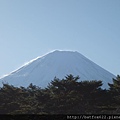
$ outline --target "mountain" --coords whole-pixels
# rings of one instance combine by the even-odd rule
[[[67,74],[71,74],[75,76],[79,75],[80,77],[79,81],[84,80],[102,80],[103,82],[103,88],[108,88],[108,82],[110,83],[112,82],[112,78],[115,78],[115,76],[111,73],[99,66],[81,54],[75,51],[76,52],[70,51],[58,51],[58,50],[49,53],[41,57],[35,58],[37,59],[32,60],[18,69],[6,76],[2,78],[0,78],[0,86],[2,86],[2,82],[5,83],[7,83],[11,85],[18,86],[16,87],[22,86],[26,87],[31,83],[33,83],[35,85],[42,87],[42,88],[47,87],[48,83],[50,83],[52,79],[53,80],[55,76],[60,79],[64,78]]]

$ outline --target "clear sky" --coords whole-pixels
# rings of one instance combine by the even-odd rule
[[[0,0],[0,76],[8,73],[16,69],[28,61],[44,54],[50,51],[55,49],[66,50],[73,50],[79,52],[94,62],[112,73],[116,75],[120,73],[120,0]]]

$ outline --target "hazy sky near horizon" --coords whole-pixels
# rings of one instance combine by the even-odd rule
[[[0,76],[7,74],[12,71],[16,69],[22,65],[30,60],[56,49],[65,50],[71,50],[79,52],[94,62],[112,73],[116,75],[120,73],[120,13],[120,0],[0,0],[0,59]]]

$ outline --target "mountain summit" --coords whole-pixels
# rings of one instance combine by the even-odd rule
[[[22,86],[26,87],[31,83],[33,83],[35,85],[42,87],[42,88],[47,87],[48,83],[50,83],[52,79],[53,80],[55,76],[60,79],[64,78],[67,74],[71,74],[75,76],[79,75],[80,78],[79,81],[84,80],[102,80],[103,82],[103,88],[108,88],[108,82],[110,83],[112,82],[112,78],[115,78],[115,76],[106,70],[96,64],[81,54],[77,52],[69,51],[58,51],[58,50],[49,53],[41,57],[39,57],[29,62],[28,63],[17,70],[4,77],[0,79],[0,86],[2,86],[2,82],[5,83],[7,83],[11,85],[18,86],[16,87]]]

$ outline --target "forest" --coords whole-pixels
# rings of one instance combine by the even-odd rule
[[[118,74],[113,80],[112,84],[108,83],[109,87],[109,89],[102,89],[101,87],[103,83],[99,80],[95,80],[89,81],[90,80],[82,81],[77,81],[81,78],[78,76],[74,76],[70,74],[71,75],[66,75],[65,78],[61,79],[55,77],[48,85],[46,88],[42,88],[39,86],[33,85],[32,83],[27,87],[16,87],[12,85],[6,84],[3,83],[3,85],[0,89],[0,114],[13,114],[11,115],[18,114],[31,114],[44,115],[65,114],[120,114],[120,77]]]

